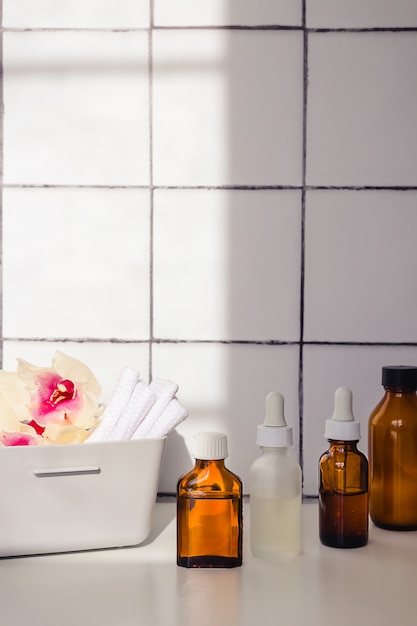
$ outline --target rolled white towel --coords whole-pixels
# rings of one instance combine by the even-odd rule
[[[148,413],[157,400],[157,396],[153,390],[143,381],[139,381],[136,385],[126,407],[120,416],[109,436],[107,440],[112,441],[131,438],[131,436]]]
[[[104,410],[99,424],[90,436],[86,439],[85,443],[99,442],[107,440],[107,439],[126,407],[132,394],[134,389],[140,378],[139,372],[133,368],[125,367],[121,371],[114,391],[109,403]]]
[[[166,408],[174,397],[178,389],[178,385],[169,380],[159,379],[154,379],[150,385],[150,389],[155,393],[157,397],[156,401],[142,421],[132,435],[130,439],[139,439],[147,437],[148,434],[162,413]]]
[[[188,416],[188,412],[179,402],[175,397],[170,402],[146,436],[146,438],[160,438],[165,436],[170,432]]]

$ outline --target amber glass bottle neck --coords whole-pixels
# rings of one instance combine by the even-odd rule
[[[214,465],[220,468],[224,467],[225,461],[225,459],[206,460],[200,459],[195,459],[195,466],[199,468],[205,468],[211,465]]]
[[[329,440],[330,447],[336,447],[341,448],[341,447],[345,448],[356,449],[359,440],[348,441],[344,440],[335,440],[329,439],[328,442]]]
[[[398,389],[386,387],[384,387],[386,394],[392,396],[401,396],[406,395],[411,396],[416,395],[416,390],[412,389]]]

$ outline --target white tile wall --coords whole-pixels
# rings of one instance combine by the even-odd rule
[[[5,188],[3,200],[3,262],[4,266],[3,287],[3,331],[6,337],[35,338],[49,337],[72,338],[85,337],[99,339],[114,337],[128,340],[149,338],[150,299],[149,294],[150,233],[149,224],[149,191],[141,189],[34,188]]]
[[[318,489],[318,459],[327,448],[328,444],[324,437],[325,420],[331,418],[333,411],[335,390],[341,386],[349,386],[353,391],[353,411],[355,418],[360,422],[361,436],[358,447],[367,454],[368,432],[368,417],[385,393],[381,383],[382,366],[389,364],[409,364],[414,365],[417,361],[417,346],[349,345],[345,346],[331,345],[309,345],[304,347],[304,422],[303,426],[304,454],[304,491],[308,494],[316,494]]]
[[[134,185],[149,185],[148,41],[147,33],[141,32],[28,31],[4,33],[4,100],[5,114],[4,137],[4,181],[9,184]]]
[[[381,186],[400,185],[411,186],[415,184],[417,153],[417,127],[415,123],[415,102],[417,98],[417,82],[413,78],[417,73],[417,38],[415,32],[397,33],[373,32],[312,33],[309,38],[309,70],[307,148],[307,181],[308,185],[365,186],[374,185]]]
[[[293,426],[295,446],[294,454],[298,455],[297,442],[299,438],[298,413],[298,347],[285,345],[227,344],[199,344],[191,342],[183,344],[157,344],[153,351],[153,367],[160,377],[170,377],[175,371],[175,379],[180,387],[179,399],[189,410],[191,416],[179,426],[175,435],[168,439],[160,487],[163,492],[171,492],[173,480],[190,468],[190,457],[186,445],[193,433],[202,430],[220,430],[228,434],[229,466],[243,478],[245,492],[248,492],[248,462],[257,457],[256,428],[264,419],[264,397],[278,384],[285,397],[285,410],[287,422]]]
[[[127,365],[138,370],[145,381],[149,381],[149,347],[148,342],[135,342],[129,343],[122,341],[113,341],[109,343],[102,341],[47,341],[43,340],[29,341],[5,340],[3,348],[3,368],[13,372],[16,368],[16,358],[21,357],[33,364],[49,366],[55,350],[59,350],[76,358],[87,364],[94,374],[102,387],[102,394],[101,399],[105,403],[111,399],[120,370]]]
[[[154,9],[155,25],[160,26],[213,26],[236,25],[254,26],[259,25],[293,25],[301,26],[302,20],[302,0],[280,0],[280,2],[272,2],[268,0],[259,0],[255,3],[251,0],[213,0],[209,2],[197,3],[193,0],[177,0],[173,2],[169,0],[155,0]]]
[[[331,0],[306,0],[306,12],[307,26],[313,28],[408,28],[417,26],[417,6],[414,0],[371,0],[339,0],[335,2]]]
[[[276,31],[199,29],[195,30],[157,30],[153,37],[154,52],[153,99],[153,165],[154,183],[159,186],[266,185],[300,185],[302,168],[302,37],[300,32]],[[273,70],[269,63],[273,59]]]
[[[373,342],[414,342],[416,338],[415,304],[417,300],[417,283],[412,278],[413,269],[417,267],[417,248],[415,244],[415,236],[417,225],[417,190],[404,191],[344,190],[313,190],[307,192],[306,203],[305,258],[305,296],[304,337],[308,341]]]
[[[13,0],[3,0],[3,23],[4,27],[25,28],[76,28],[80,29],[91,28],[141,28],[149,27],[150,19],[150,3],[146,1],[128,0],[122,0],[116,3],[112,0],[64,0],[21,0],[17,3]]]
[[[248,490],[249,467],[257,454],[255,426],[263,420],[265,394],[272,389],[283,391],[303,470],[305,495],[317,494],[317,460],[326,445],[322,435],[337,386],[348,385],[353,389],[355,411],[363,426],[362,449],[366,450],[366,421],[381,392],[381,366],[390,363],[417,363],[417,344],[414,234],[417,230],[417,127],[414,119],[417,96],[417,9],[414,0],[348,0],[218,1],[199,3],[183,0],[64,1],[2,0],[3,95],[2,126],[2,326],[3,368],[14,369],[18,355],[40,365],[49,364],[56,347],[86,361],[100,380],[106,402],[123,365],[137,367],[147,381],[154,377],[174,379],[180,386],[178,397],[191,415],[169,439],[159,490],[173,494],[177,477],[190,466],[188,448],[191,434],[201,428],[223,429],[229,436],[229,466],[240,474]]]
[[[266,341],[271,340],[297,341],[299,333],[299,284],[287,280],[288,273],[299,276],[301,195],[299,191],[278,190],[229,190],[219,189],[208,192],[200,189],[155,190],[154,203],[154,265],[153,269],[154,295],[154,335],[161,339]],[[197,274],[194,263],[199,267]]]

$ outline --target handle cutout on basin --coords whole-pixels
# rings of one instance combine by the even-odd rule
[[[33,471],[34,475],[39,478],[41,478],[67,476],[84,475],[98,474],[102,471],[99,466],[93,466],[89,467],[84,467],[62,468],[35,469]]]

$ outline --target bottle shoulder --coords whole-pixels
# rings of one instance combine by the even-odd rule
[[[214,462],[196,465],[192,470],[180,477],[177,484],[177,491],[179,494],[183,493],[200,492],[207,493],[205,492],[229,493],[240,494],[242,490],[242,482],[239,476],[230,470],[223,464],[220,465]]]
[[[320,457],[319,464],[319,475],[320,481],[319,492],[322,493],[326,492],[331,493],[350,494],[365,493],[368,489],[368,461],[365,455],[354,446],[344,444],[348,442],[338,442],[337,444],[333,443],[325,453]]]
[[[250,469],[250,496],[270,498],[288,498],[297,497],[301,494],[302,474],[301,468],[296,458],[291,454],[281,456],[272,454],[262,455],[255,460]]]
[[[286,448],[276,452],[280,449],[269,449],[266,454],[264,453],[259,456],[252,464],[251,468],[258,469],[266,468],[265,470],[277,468],[277,469],[284,468],[297,470],[301,468],[295,455],[288,449]]]
[[[339,469],[345,467],[356,465],[367,465],[368,461],[366,455],[358,448],[350,442],[339,442],[336,444],[331,444],[327,450],[323,452],[319,459],[319,464],[320,466],[325,464],[336,467]]]
[[[403,424],[405,419],[409,424],[414,425],[417,421],[417,394],[413,393],[403,393],[387,392],[372,411],[369,418],[369,428],[378,425],[387,425],[400,420]]]

